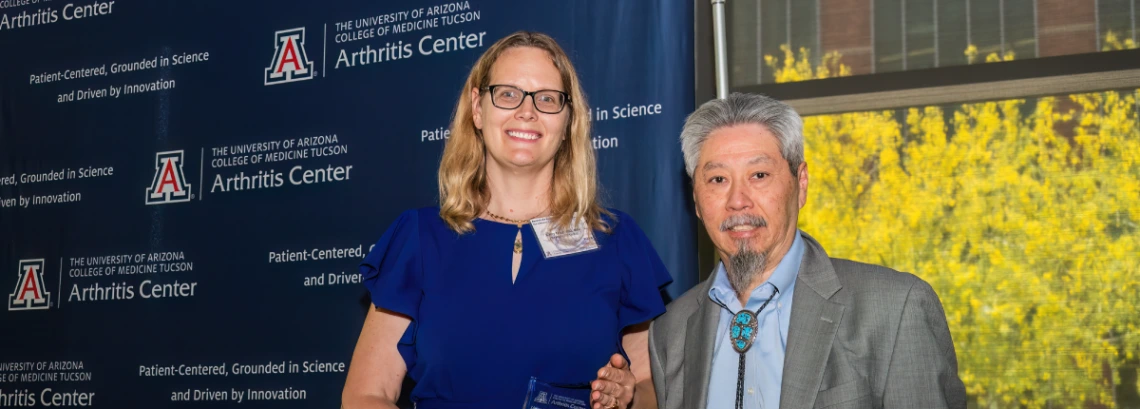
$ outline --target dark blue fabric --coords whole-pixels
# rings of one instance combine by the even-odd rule
[[[544,260],[531,226],[522,227],[524,249],[517,280],[511,281],[514,238],[520,229],[514,225],[476,219],[474,232],[458,235],[441,220],[438,207],[405,211],[395,220],[360,264],[360,270],[374,305],[412,317],[413,321],[398,344],[408,369],[408,376],[417,383],[411,394],[419,408],[452,407],[457,403],[469,408],[504,408],[521,406],[530,376],[553,383],[590,383],[612,354],[620,352],[620,334],[624,327],[649,320],[665,312],[660,290],[672,281],[659,256],[637,223],[626,214],[612,209],[611,233],[594,232],[600,248],[589,252]]]

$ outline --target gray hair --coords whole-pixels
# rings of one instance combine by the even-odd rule
[[[763,126],[776,136],[783,157],[789,163],[793,176],[798,176],[796,172],[800,164],[804,162],[803,120],[793,108],[779,101],[763,95],[738,93],[732,93],[724,99],[714,99],[703,104],[686,118],[680,137],[686,170],[689,176],[693,177],[703,144],[714,131],[726,127],[743,124],[755,124]]]

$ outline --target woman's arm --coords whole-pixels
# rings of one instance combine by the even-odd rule
[[[649,322],[631,326],[625,330],[622,336],[623,347],[632,362],[628,362],[619,354],[614,354],[606,365],[598,370],[598,379],[592,383],[591,404],[592,409],[626,408],[645,409],[656,409],[657,405],[649,361],[648,334]]]
[[[368,312],[350,364],[342,397],[342,409],[395,409],[407,369],[404,361],[397,348],[397,343],[411,323],[410,318],[393,312],[372,306]]]

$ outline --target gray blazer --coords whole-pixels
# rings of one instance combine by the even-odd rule
[[[814,238],[802,232],[805,249],[795,288],[784,364],[780,403],[781,409],[814,408],[966,408],[965,386],[959,377],[956,355],[940,300],[930,285],[912,274],[900,273],[883,267],[830,258]],[[713,281],[711,277],[669,304],[666,312],[651,324],[649,335],[651,370],[660,409],[702,409],[706,407],[714,338],[720,307],[709,299],[708,292]]]

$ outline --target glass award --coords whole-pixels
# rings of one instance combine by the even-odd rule
[[[523,409],[589,409],[591,389],[589,383],[572,385],[551,383],[540,381],[531,376],[524,404]]]

